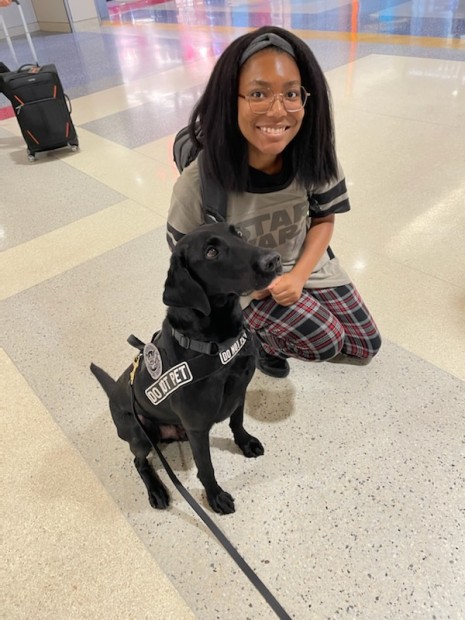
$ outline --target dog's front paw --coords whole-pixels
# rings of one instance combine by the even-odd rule
[[[169,506],[170,498],[168,493],[164,486],[160,486],[155,489],[148,490],[148,496],[149,502],[152,508],[159,509],[165,509]]]
[[[211,507],[214,511],[220,514],[230,514],[235,512],[234,498],[228,493],[222,490],[218,494],[210,496],[208,496],[208,500]]]
[[[264,454],[264,448],[260,441],[256,438],[248,434],[247,438],[243,438],[240,443],[236,442],[243,453],[247,458],[255,458]]]

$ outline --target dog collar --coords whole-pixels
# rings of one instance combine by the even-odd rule
[[[220,343],[212,342],[207,342],[191,339],[175,329],[171,327],[171,333],[181,347],[212,356],[225,354],[230,350],[233,354],[237,347],[242,348],[248,338],[247,332],[244,329],[239,336],[234,338],[229,339]]]

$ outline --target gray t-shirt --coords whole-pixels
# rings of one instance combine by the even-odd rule
[[[258,187],[246,192],[228,194],[227,221],[236,226],[250,243],[275,250],[281,254],[284,273],[290,271],[299,258],[312,218],[324,217],[331,214],[347,212],[350,208],[343,171],[339,166],[338,178],[323,187],[314,187],[308,192],[293,180],[279,187]],[[168,242],[172,248],[181,237],[204,223],[204,219],[201,204],[201,194],[198,161],[194,160],[182,173],[174,185],[168,217]],[[319,261],[306,283],[305,288],[328,288],[350,283],[350,279],[329,247]]]

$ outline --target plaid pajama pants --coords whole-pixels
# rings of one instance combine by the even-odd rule
[[[381,345],[381,339],[378,329],[355,287],[350,284],[326,289],[304,289],[298,302],[288,307],[281,306],[275,302],[271,296],[261,301],[254,300],[244,310],[244,318],[249,328],[257,333],[267,353],[280,357],[291,357],[307,361],[327,361],[341,352],[358,358],[369,359],[375,356]]]

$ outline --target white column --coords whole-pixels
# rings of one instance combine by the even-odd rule
[[[64,0],[68,4],[71,21],[75,23],[83,21],[97,19],[98,16],[94,0]]]
[[[41,30],[57,31],[62,32],[69,32],[87,22],[94,22],[98,25],[98,16],[94,0],[31,0]]]
[[[70,20],[63,0],[31,0],[37,19],[40,29],[45,31],[60,32],[71,32],[71,27]]]

